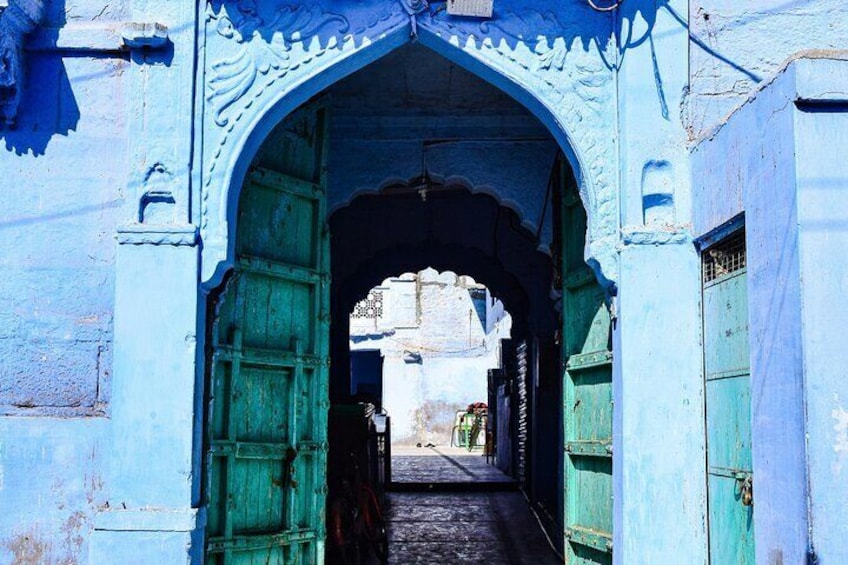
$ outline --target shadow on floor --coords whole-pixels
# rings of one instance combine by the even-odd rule
[[[561,562],[549,543],[514,479],[505,475],[480,453],[456,448],[436,447],[395,449],[392,458],[392,480],[384,509],[389,543],[389,565],[453,565],[474,564],[501,565],[553,565]],[[371,554],[364,564],[378,564]]]
[[[443,565],[452,564],[523,565],[553,565],[561,562],[553,551],[520,492],[464,493],[399,493],[388,493],[385,510],[389,542],[389,565]],[[372,557],[364,563],[377,564],[377,560]]]

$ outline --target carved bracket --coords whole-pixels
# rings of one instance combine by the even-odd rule
[[[24,55],[23,45],[25,36],[33,31],[40,23],[44,14],[44,2],[40,0],[11,0],[8,6],[0,15],[0,119],[5,125],[10,127],[14,126],[21,97],[21,92],[23,81]]]

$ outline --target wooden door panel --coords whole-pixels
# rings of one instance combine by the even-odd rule
[[[586,224],[586,216],[575,185],[564,181],[573,177],[563,164],[560,175],[562,193],[561,230],[563,304],[562,351],[565,367],[563,387],[564,489],[565,558],[569,565],[593,565],[612,563],[612,386],[611,322],[604,292],[583,259]]]
[[[205,492],[208,505],[207,562],[224,565],[280,563],[310,565],[323,563],[327,409],[328,405],[329,261],[328,233],[325,226],[324,163],[326,156],[324,107],[316,104],[293,114],[276,129],[273,155],[260,155],[259,164],[280,166],[278,171],[253,168],[239,201],[235,269],[217,301],[209,369]]]
[[[304,353],[315,353],[317,322],[312,316],[321,298],[315,283],[294,282],[278,276],[266,275],[264,271],[272,269],[275,263],[252,261],[241,264],[241,268],[250,280],[243,291],[245,307],[241,313],[242,317],[248,317],[256,322],[243,328],[242,344],[244,348],[267,349],[293,353],[292,340],[298,339]]]
[[[605,364],[599,367],[588,368],[581,371],[572,371],[572,378],[574,389],[574,400],[571,409],[573,415],[571,437],[576,441],[592,440],[597,441],[609,441],[612,436],[612,386],[609,367]]]
[[[590,456],[586,457],[576,456],[571,458],[576,478],[574,485],[575,489],[574,498],[578,501],[592,501],[592,503],[580,503],[575,506],[575,522],[583,527],[602,532],[609,532],[612,521],[612,482],[611,478],[612,464],[611,458]]]
[[[711,468],[752,472],[750,391],[749,376],[711,380],[707,381],[706,387],[707,391],[708,451],[708,460]]]
[[[716,565],[754,565],[755,560],[754,552],[753,507],[741,505],[739,483],[735,478],[712,473],[708,475],[710,498],[709,523],[711,535],[710,552],[710,562]]]
[[[320,185],[304,181],[266,169],[258,168],[251,172],[249,179],[251,189],[242,203],[244,207],[239,216],[239,223],[268,226],[265,230],[247,230],[240,245],[240,253],[244,256],[255,256],[282,263],[310,268],[315,268],[321,232],[315,229],[316,224],[320,225],[319,211],[322,206],[315,197],[322,193]]]
[[[288,368],[280,369],[264,367],[243,366],[239,385],[233,388],[233,398],[232,409],[236,415],[234,419],[236,436],[240,441],[261,443],[286,442],[290,434],[287,417],[291,395],[292,371]]]
[[[754,507],[743,505],[743,486],[747,480],[753,482],[751,447],[751,405],[747,302],[747,276],[745,266],[744,232],[739,230],[703,253],[703,314],[708,496],[708,526],[711,564],[747,565],[754,562],[753,516]]]
[[[705,371],[710,379],[749,373],[749,354],[747,308],[747,277],[744,270],[740,270],[704,288],[704,298],[705,356]]]

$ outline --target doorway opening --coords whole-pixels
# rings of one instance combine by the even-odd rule
[[[384,472],[393,488],[476,482],[506,481],[507,477],[494,468],[497,457],[494,438],[495,407],[490,405],[490,372],[501,367],[501,342],[510,336],[511,318],[501,302],[483,285],[468,276],[428,268],[416,273],[406,273],[386,279],[356,304],[350,316],[351,393],[357,401],[374,403],[377,413],[378,433],[385,434],[386,453],[381,455],[387,467]]]
[[[352,338],[357,321],[350,316],[365,299],[364,311],[376,308],[375,288],[396,277],[399,284],[421,284],[420,276],[485,283],[485,302],[495,295],[510,315],[509,341],[500,347],[499,364],[485,375],[484,398],[471,398],[466,405],[480,402],[497,409],[492,431],[496,466],[527,498],[517,495],[532,527],[541,522],[539,551],[551,552],[547,544],[587,562],[609,563],[611,548],[611,359],[606,296],[583,259],[586,219],[573,174],[550,133],[524,107],[464,69],[412,43],[330,87],[323,98],[308,103],[278,125],[257,154],[239,200],[233,273],[210,304],[205,492],[208,500],[207,556],[210,562],[227,562],[232,554],[251,553],[271,562],[318,562],[327,544],[346,544],[346,515],[331,505],[352,484],[369,483],[379,497],[377,447],[368,448],[376,407],[389,407],[388,385],[351,374],[370,362]],[[419,504],[407,504],[410,515],[393,515],[388,539],[405,561],[430,550],[416,541],[391,536],[391,527],[403,532]],[[362,429],[346,438],[333,437],[333,417],[339,415]],[[407,366],[427,359],[421,349],[402,348],[399,361]],[[497,505],[473,527],[493,528]],[[454,541],[437,537],[429,541],[450,554]],[[491,546],[485,535],[472,536],[483,556]],[[461,327],[451,339],[469,338]],[[334,462],[333,446],[344,447]],[[433,523],[432,533],[449,526]],[[444,497],[435,504],[456,504]],[[367,393],[373,402],[359,403]]]

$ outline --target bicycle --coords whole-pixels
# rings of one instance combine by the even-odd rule
[[[373,489],[362,479],[355,456],[351,453],[353,475],[341,479],[338,487],[340,492],[330,500],[328,507],[328,534],[329,564],[346,565],[359,565],[370,549],[381,563],[387,562],[389,553],[387,534],[381,506]]]

